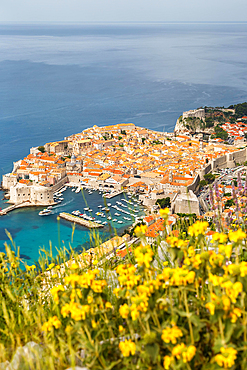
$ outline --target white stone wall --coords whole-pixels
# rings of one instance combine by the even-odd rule
[[[10,203],[20,203],[24,201],[29,201],[33,204],[39,204],[43,205],[52,204],[53,202],[53,192],[52,188],[47,188],[42,186],[36,185],[17,184],[16,186],[12,186],[10,189]]]
[[[183,113],[183,119],[185,118],[194,117],[201,118],[205,118],[205,110],[203,109],[198,109],[196,110],[192,110],[184,112]]]
[[[16,176],[9,174],[5,174],[7,175],[3,175],[2,187],[7,190],[8,190],[13,186],[17,184],[17,176]]]

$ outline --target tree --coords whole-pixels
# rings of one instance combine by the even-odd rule
[[[204,177],[204,178],[207,182],[208,183],[213,183],[215,179],[215,175],[214,175],[210,173],[209,174],[205,174]]]
[[[205,180],[201,180],[200,183],[200,188],[201,188],[207,185],[209,183]]]
[[[214,122],[212,117],[207,117],[206,119],[205,117],[206,128],[210,128],[214,126]]]
[[[44,153],[45,151],[45,147],[43,146],[39,146],[38,149],[40,152]]]
[[[235,110],[235,116],[238,118],[240,118],[244,116],[247,116],[247,102],[243,102],[245,103],[238,104],[234,106]]]
[[[229,208],[234,205],[234,200],[232,199],[228,199],[225,204],[225,208]]]
[[[146,139],[144,137],[140,140],[142,140],[142,144],[144,144]]]
[[[160,206],[160,208],[170,208],[171,204],[170,199],[170,197],[165,197],[167,198],[158,199],[155,204]]]
[[[224,130],[218,125],[215,128],[215,138],[221,138],[221,139],[226,141],[228,138],[228,133]]]

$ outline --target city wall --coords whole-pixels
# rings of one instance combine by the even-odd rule
[[[188,185],[187,187],[188,191],[191,190],[194,192],[196,191],[197,187],[198,187],[200,182],[200,178],[199,174],[197,174],[192,184]]]
[[[205,174],[209,173],[209,172],[217,169],[227,168],[231,168],[235,167],[237,163],[241,163],[240,164],[244,163],[247,159],[247,147],[236,152],[227,154],[212,160],[207,166],[197,172],[200,178],[200,180],[202,180]],[[195,190],[189,187],[188,187],[189,189],[193,190]],[[194,183],[190,185],[190,186],[194,184]]]

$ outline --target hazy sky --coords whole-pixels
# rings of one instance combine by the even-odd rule
[[[246,21],[247,7],[247,0],[0,0],[0,22],[15,21],[21,22],[44,21],[52,22],[53,21],[64,22],[68,21],[81,22],[87,21],[91,22],[110,21],[108,22],[129,21]]]

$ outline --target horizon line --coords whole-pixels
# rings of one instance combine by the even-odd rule
[[[0,24],[247,24],[247,21],[198,21],[200,20],[194,21],[6,21],[0,20]]]

